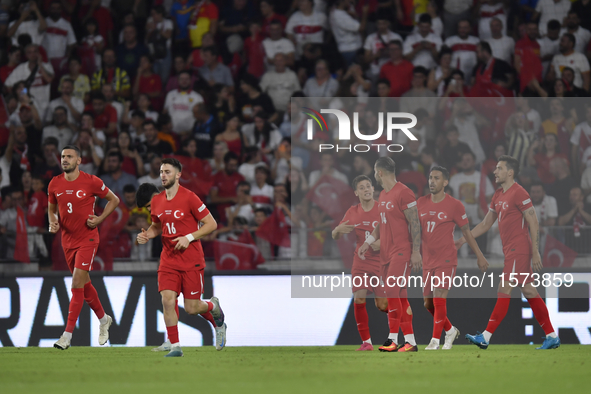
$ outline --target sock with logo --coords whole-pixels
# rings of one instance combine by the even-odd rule
[[[509,307],[511,297],[510,294],[498,293],[498,298],[493,311],[490,317],[485,333],[492,335],[506,315]],[[485,335],[485,339],[489,342],[490,336],[487,340]]]
[[[446,307],[446,298],[434,298],[433,300],[434,310],[434,314],[433,338],[440,339],[441,337],[442,330],[446,321],[449,323],[446,316],[447,312]]]
[[[530,305],[534,315],[536,319],[544,331],[546,335],[552,335],[556,336],[554,329],[550,320],[548,310],[546,305],[542,299],[539,294],[536,297],[527,299]]]
[[[107,319],[103,307],[98,297],[98,294],[95,287],[92,285],[91,280],[84,285],[84,299],[93,311],[102,324],[107,324]]]
[[[69,308],[69,312],[65,331],[72,334],[84,303],[84,288],[72,288],[72,297],[70,301]]]
[[[445,320],[443,324],[443,328],[446,332],[446,333],[450,331],[452,328],[453,327],[446,315],[446,317]],[[435,310],[434,303],[432,303],[432,305],[431,309],[427,309],[435,319]]]
[[[178,325],[176,325],[172,326],[166,327],[168,338],[171,343],[171,345],[176,346],[174,345],[179,346],[179,342]]]
[[[365,342],[370,339],[370,334],[368,322],[368,316],[366,307],[366,303],[359,304],[354,302],[354,313],[355,319],[360,336],[363,342]]]

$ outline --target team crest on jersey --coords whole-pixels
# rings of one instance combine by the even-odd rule
[[[86,195],[86,194],[83,190],[79,190],[76,192],[76,196],[79,198],[85,197]]]
[[[447,219],[447,215],[443,212],[439,212],[437,216],[439,220]]]

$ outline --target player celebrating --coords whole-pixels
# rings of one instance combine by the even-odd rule
[[[188,314],[201,314],[214,325],[216,332],[216,350],[222,350],[225,345],[226,327],[223,312],[220,307],[218,298],[214,297],[209,301],[200,301],[203,290],[203,274],[205,262],[200,239],[214,231],[218,225],[205,205],[194,193],[178,184],[183,167],[177,159],[167,158],[162,161],[160,174],[165,193],[161,193],[153,197],[151,203],[151,211],[152,223],[149,229],[138,234],[137,240],[140,245],[161,234],[163,246],[158,274],[159,291],[162,297],[164,317],[172,349],[165,357],[179,357],[183,356],[179,341],[178,330],[178,317],[175,307],[178,295],[182,292],[184,297],[184,308]]]
[[[362,342],[361,347],[356,351],[373,351],[368,322],[368,316],[366,308],[366,297],[368,290],[373,292],[376,296],[375,301],[376,306],[383,312],[387,312],[387,300],[381,286],[375,287],[370,286],[370,277],[379,278],[380,274],[381,263],[379,251],[381,242],[378,240],[371,245],[372,250],[368,251],[365,261],[358,258],[356,250],[351,271],[353,282],[354,304],[354,313],[357,326]],[[373,198],[374,188],[370,179],[363,174],[355,178],[352,183],[355,195],[359,197],[360,204],[349,208],[340,224],[332,232],[333,239],[338,240],[342,235],[355,231],[357,242],[357,249],[361,246],[379,222],[378,205]],[[361,285],[356,287],[355,277]]]
[[[424,287],[423,292],[425,308],[434,316],[433,337],[425,350],[435,350],[439,349],[442,327],[446,332],[443,349],[451,349],[454,341],[460,336],[460,331],[452,325],[447,317],[446,298],[452,284],[452,280],[457,269],[457,251],[454,244],[453,233],[455,225],[461,228],[465,238],[477,257],[477,263],[483,272],[487,270],[488,263],[471,233],[464,206],[460,201],[445,193],[444,189],[448,185],[449,173],[445,167],[435,166],[431,170],[429,177],[429,185],[430,195],[426,195],[418,199],[417,203],[422,232],[423,282]]]
[[[407,284],[411,265],[414,270],[420,270],[422,263],[420,252],[421,233],[420,226],[414,193],[402,183],[396,181],[395,170],[395,163],[390,157],[381,157],[376,162],[374,168],[376,181],[385,189],[380,194],[378,207],[381,221],[358,251],[359,257],[364,260],[364,255],[376,240],[380,239],[380,252],[383,265],[381,275],[383,281],[387,288],[388,313],[390,332],[388,339],[384,345],[378,349],[388,352],[417,352],[417,348],[412,327],[412,315],[408,312],[410,308],[406,295],[406,288],[397,278],[404,277]],[[398,346],[398,332],[401,327],[405,338],[405,346]]]
[[[501,186],[494,194],[488,211],[484,219],[471,232],[475,238],[487,232],[498,218],[499,222],[499,231],[505,256],[502,280],[499,284],[497,301],[485,331],[476,335],[466,335],[467,340],[485,350],[489,346],[490,338],[507,313],[510,300],[512,287],[510,281],[515,286],[515,279],[520,288],[523,295],[528,301],[536,319],[546,333],[546,337],[541,347],[536,349],[553,349],[560,346],[560,340],[557,336],[550,321],[547,307],[532,284],[532,264],[534,270],[539,271],[543,268],[538,248],[539,242],[539,230],[537,217],[529,195],[521,185],[515,183],[515,178],[519,172],[519,162],[511,156],[503,155],[498,158],[498,163],[494,172],[496,183]],[[460,247],[467,241],[463,237],[456,241],[456,248]]]
[[[110,316],[105,314],[96,290],[92,284],[89,275],[99,243],[99,233],[97,227],[115,210],[119,203],[119,198],[110,191],[98,177],[80,171],[79,166],[81,162],[80,150],[77,146],[67,145],[62,151],[61,161],[63,173],[53,178],[48,187],[48,206],[49,232],[56,233],[61,227],[62,231],[62,245],[69,269],[72,273],[72,295],[69,306],[69,311],[65,331],[53,347],[64,351],[70,347],[73,331],[80,314],[84,301],[92,308],[100,322],[99,335],[99,344],[104,345],[109,337],[109,328],[113,320]],[[94,210],[96,197],[105,198],[108,202],[100,217],[96,216]]]

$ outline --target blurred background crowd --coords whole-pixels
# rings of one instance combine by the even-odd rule
[[[591,254],[585,229],[591,222],[591,105],[588,100],[591,81],[591,0],[105,0],[0,0],[0,77],[2,94],[0,106],[0,258],[6,261],[39,260],[42,267],[52,267],[60,241],[47,233],[47,186],[52,177],[61,173],[60,152],[64,145],[75,144],[82,150],[82,170],[101,177],[122,203],[100,235],[111,259],[148,260],[159,256],[159,240],[141,248],[131,243],[137,232],[151,224],[148,212],[134,203],[137,186],[148,181],[160,187],[159,168],[163,157],[176,156],[184,165],[182,184],[194,191],[208,204],[220,226],[204,243],[207,258],[217,254],[214,240],[252,245],[256,250],[255,262],[278,258],[335,256],[336,246],[329,241],[330,228],[339,223],[310,198],[320,184],[335,180],[346,185],[358,174],[373,176],[373,163],[379,155],[391,154],[397,165],[398,179],[411,187],[418,196],[425,194],[429,169],[438,163],[451,170],[449,192],[465,204],[472,226],[482,220],[495,188],[493,173],[498,155],[509,154],[521,161],[519,181],[530,191],[541,225],[577,254]],[[307,118],[301,107],[340,109],[358,115],[358,129],[369,135],[379,128],[379,112],[412,112],[419,120],[413,131],[419,141],[411,141],[401,132],[391,141],[405,146],[401,153],[374,150],[359,155],[344,149],[337,153],[319,154],[318,143],[346,144],[327,130],[317,130],[313,142],[306,139]],[[498,232],[479,240],[488,254],[502,254]]]

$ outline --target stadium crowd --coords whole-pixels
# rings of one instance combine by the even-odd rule
[[[150,225],[148,210],[136,206],[135,193],[140,184],[150,182],[160,187],[159,169],[162,157],[174,156],[183,162],[183,184],[202,197],[218,221],[219,229],[209,238],[256,244],[264,258],[326,256],[331,218],[305,197],[326,176],[347,184],[358,174],[373,176],[373,162],[385,152],[318,154],[319,142],[342,144],[333,134],[317,131],[313,142],[305,138],[306,117],[300,107],[333,108],[359,113],[359,130],[369,133],[378,128],[378,112],[413,112],[419,121],[413,130],[418,142],[398,134],[395,142],[404,146],[404,152],[393,154],[399,179],[423,196],[430,168],[439,163],[452,172],[448,191],[464,203],[472,225],[482,220],[493,193],[495,158],[507,153],[518,159],[522,167],[519,181],[530,193],[542,226],[564,226],[576,241],[591,223],[591,104],[587,100],[591,83],[591,0],[292,0],[45,0],[31,1],[1,0],[0,5],[0,76],[3,104],[0,109],[1,259],[17,259],[19,234],[27,233],[29,257],[49,263],[55,243],[47,230],[47,186],[52,177],[60,173],[60,149],[71,142],[82,150],[81,170],[98,176],[122,199],[115,236],[109,241],[115,257],[143,260],[160,255],[157,242],[143,249],[132,244],[135,234]],[[500,239],[489,237],[482,250],[500,254]],[[206,257],[214,252],[205,245]]]

